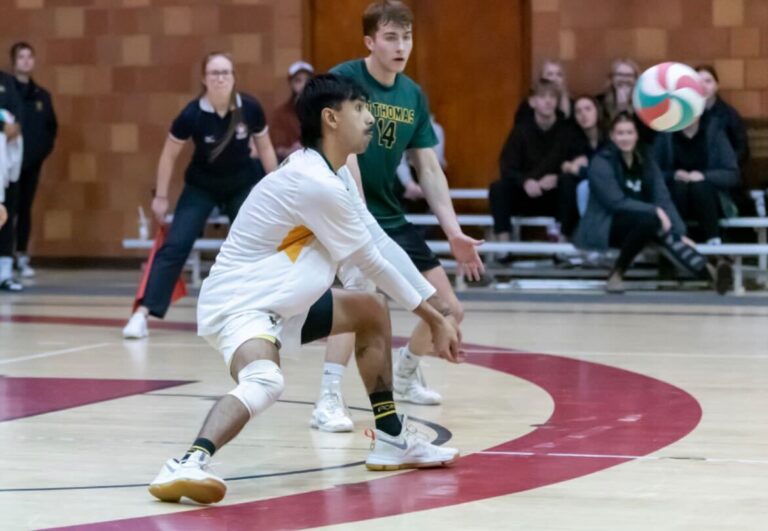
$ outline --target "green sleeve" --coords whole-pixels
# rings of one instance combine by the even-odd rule
[[[424,93],[420,91],[417,112],[415,131],[413,137],[407,147],[408,149],[415,148],[429,148],[438,145],[438,140],[431,123],[428,101]]]

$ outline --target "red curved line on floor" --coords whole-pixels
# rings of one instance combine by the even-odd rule
[[[497,350],[489,352],[484,347],[469,351],[468,362],[526,380],[544,389],[554,400],[555,408],[547,422],[530,433],[488,449],[497,452],[527,452],[550,455],[500,455],[474,454],[463,457],[454,468],[409,472],[363,482],[264,500],[156,516],[139,517],[57,529],[126,530],[210,530],[299,529],[352,522],[454,505],[511,494],[581,477],[632,460],[628,458],[557,457],[550,454],[597,454],[643,456],[669,445],[691,432],[700,420],[702,412],[696,399],[681,389],[656,379],[614,367],[558,356]]]

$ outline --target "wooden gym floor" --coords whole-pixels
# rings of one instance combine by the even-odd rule
[[[167,458],[184,453],[215,398],[233,387],[219,356],[194,334],[194,297],[174,305],[165,323],[153,322],[150,339],[125,343],[120,337],[137,275],[131,272],[44,271],[23,295],[0,294],[0,530],[82,527],[90,529],[283,529],[334,526],[341,529],[710,530],[759,530],[768,525],[768,300],[763,296],[716,298],[703,293],[637,294],[611,298],[596,294],[469,294],[463,331],[470,362],[458,367],[427,358],[425,372],[429,383],[445,395],[442,407],[398,406],[418,420],[421,429],[432,438],[460,448],[464,457],[454,469],[372,474],[362,466],[369,444],[362,431],[372,425],[366,397],[353,366],[346,374],[344,388],[356,422],[354,434],[328,434],[310,430],[308,423],[320,376],[323,346],[315,344],[282,358],[288,388],[278,404],[248,425],[242,434],[215,456],[216,472],[228,479],[229,492],[223,503],[211,508],[155,502],[145,489]],[[414,319],[393,307],[393,334],[407,337]]]

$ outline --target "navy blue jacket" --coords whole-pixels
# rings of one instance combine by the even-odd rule
[[[736,155],[728,140],[720,121],[714,115],[702,119],[701,126],[706,137],[706,153],[701,154],[702,158],[706,158],[706,170],[702,172],[706,180],[710,182],[722,193],[740,185],[740,174]],[[673,135],[679,133],[663,133],[658,135],[655,144],[655,153],[657,161],[668,184],[674,180],[674,173],[678,169],[674,167],[675,157]]]
[[[15,85],[24,109],[23,116],[21,123],[24,140],[24,151],[23,164],[24,168],[42,163],[52,152],[58,128],[58,124],[49,92],[31,80],[27,83],[22,83],[16,80]]]
[[[636,156],[642,159],[642,185],[643,195],[647,197],[647,201],[635,199],[626,195],[623,190],[625,179],[621,152],[613,142],[608,142],[605,148],[598,152],[591,161],[588,171],[590,194],[588,206],[575,235],[575,243],[578,247],[603,250],[609,248],[610,232],[614,214],[619,211],[644,212],[655,215],[657,206],[662,208],[670,219],[672,225],[671,232],[679,236],[685,235],[686,227],[671,199],[669,191],[656,161],[642,149]]]

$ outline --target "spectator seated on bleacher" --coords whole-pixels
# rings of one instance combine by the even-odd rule
[[[707,98],[706,107],[704,114],[705,119],[711,117],[716,117],[723,129],[736,155],[740,169],[743,171],[746,164],[749,160],[750,154],[747,132],[744,121],[736,109],[723,100],[719,95],[719,77],[714,67],[710,65],[700,65],[695,68],[698,73]]]
[[[735,217],[737,212],[729,191],[741,185],[736,156],[717,116],[706,115],[682,131],[657,135],[655,146],[655,156],[677,208],[685,221],[695,220],[699,226],[692,232],[701,236],[696,239],[712,244],[721,243],[719,222],[722,217]]]
[[[575,100],[574,109],[575,126],[571,128],[570,136],[563,145],[564,157],[561,167],[560,179],[570,179],[576,182],[577,193],[573,200],[577,202],[564,212],[564,216],[561,220],[561,232],[569,238],[577,226],[580,215],[585,211],[588,198],[588,186],[587,171],[590,161],[599,149],[604,140],[604,131],[599,121],[599,107],[595,99],[589,96],[581,96]]]
[[[534,111],[534,122],[523,121],[515,125],[504,145],[500,159],[500,179],[490,185],[489,201],[494,223],[494,232],[498,241],[509,241],[511,230],[510,216],[549,216],[562,218],[566,209],[575,208],[575,183],[572,179],[561,180],[559,176],[563,159],[563,145],[569,135],[570,125],[558,119],[555,112],[560,93],[556,85],[546,80],[540,80],[529,99],[530,104]]]
[[[566,77],[563,65],[558,61],[550,59],[546,59],[542,63],[538,79],[546,80],[552,82],[559,88],[560,94],[556,110],[557,118],[563,120],[570,120],[573,116],[574,103],[571,99],[567,84]],[[534,123],[534,111],[528,100],[524,100],[519,105],[515,115],[515,125],[523,122]]]
[[[723,261],[715,268],[709,265],[704,257],[695,250],[693,242],[685,237],[686,228],[673,203],[661,172],[655,160],[638,141],[639,137],[633,117],[627,113],[619,113],[610,126],[610,142],[594,158],[589,167],[588,174],[590,190],[589,205],[577,231],[575,241],[577,246],[588,249],[605,250],[611,247],[621,249],[606,285],[608,293],[622,293],[624,289],[623,278],[636,256],[650,243],[657,243],[673,261],[689,270],[698,278],[713,280],[718,292],[725,293],[732,282],[732,272],[727,262]]]

